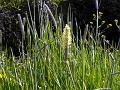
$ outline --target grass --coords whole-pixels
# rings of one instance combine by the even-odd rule
[[[7,56],[7,52],[6,51],[2,51],[0,58],[0,90],[93,90],[99,88],[111,88],[111,90],[119,90],[120,88],[120,50],[113,49],[113,53],[108,49],[103,49],[99,40],[90,39],[86,41],[85,38],[80,40],[76,42],[80,44],[77,46],[75,40],[74,42],[74,37],[72,34],[72,42],[70,45],[70,52],[66,54],[65,55],[65,49],[62,44],[63,40],[62,39],[62,28],[61,19],[57,20],[57,30],[53,35],[52,29],[51,22],[49,21],[47,12],[44,12],[47,14],[44,14],[42,10],[40,13],[41,23],[40,33],[41,37],[39,39],[36,32],[34,20],[33,21],[33,25],[30,25],[29,21],[26,16],[28,39],[27,54],[24,54],[20,57],[15,57],[13,56],[8,58]],[[21,27],[23,26],[24,28],[24,22],[23,24],[21,20]],[[89,31],[87,27],[86,29],[87,33]],[[26,47],[23,47],[23,53],[25,48]],[[72,27],[72,24],[68,26]],[[23,34],[24,36],[24,32],[22,30]],[[66,56],[68,54],[67,58],[66,60]],[[32,32],[31,34],[30,36],[30,32]],[[42,18],[44,17],[45,19]],[[72,28],[71,31],[72,33]]]

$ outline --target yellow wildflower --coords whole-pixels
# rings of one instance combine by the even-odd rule
[[[93,24],[93,22],[90,22],[90,24]]]
[[[103,13],[101,12],[99,12],[99,15],[103,15]]]
[[[6,74],[1,72],[0,70],[0,79],[5,78],[6,78]]]
[[[105,39],[107,37],[104,35],[102,35],[101,38]]]
[[[118,20],[116,19],[114,20],[117,25],[118,21]]]
[[[112,26],[112,24],[108,24],[107,27],[108,28]]]
[[[0,79],[4,77],[3,76],[0,72]]]
[[[106,23],[104,22],[106,21],[102,21],[102,24]]]

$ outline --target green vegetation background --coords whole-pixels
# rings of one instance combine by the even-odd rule
[[[31,44],[31,37],[29,34],[28,39],[27,54],[22,54],[24,55],[20,57],[16,57],[12,56],[8,58],[7,53],[7,49],[6,51],[2,51],[0,58],[0,90],[93,90],[99,88],[111,88],[111,90],[120,90],[120,50],[116,50],[114,47],[112,53],[109,48],[107,49],[103,49],[99,40],[100,39],[93,39],[93,38],[87,41],[84,39],[82,39],[76,43],[80,45],[81,46],[77,46],[72,33],[72,29],[71,28],[71,33],[72,41],[70,45],[70,48],[69,46],[63,47],[62,43],[67,41],[63,41],[62,38],[63,35],[62,30],[62,26],[61,22],[57,17],[56,20],[58,22],[58,26],[57,31],[53,36],[52,28],[50,24],[49,20],[46,16],[45,22],[46,20],[46,23],[41,25],[41,31],[43,36],[39,39],[36,33],[37,32],[33,32],[34,26],[30,25],[29,22],[28,18],[26,18],[28,24],[27,25],[28,28],[27,33],[32,32],[33,40]],[[19,5],[22,5],[21,0],[0,0],[0,5],[3,6],[14,6],[18,8]],[[86,26],[86,31],[89,32],[89,26]],[[52,1],[57,1],[58,4],[59,0],[54,0]],[[70,25],[69,23],[70,28],[72,27],[71,23]],[[39,18],[41,18],[45,15],[41,15],[41,17]],[[41,20],[44,22],[43,18]]]

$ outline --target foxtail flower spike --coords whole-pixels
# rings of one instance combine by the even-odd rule
[[[62,37],[62,44],[64,51],[65,59],[67,62],[70,55],[71,43],[72,42],[71,33],[69,25],[66,24],[66,25],[63,32]]]
[[[62,39],[62,43],[64,48],[67,47],[69,47],[70,46],[72,41],[70,28],[69,25],[66,24],[66,25],[63,32]]]

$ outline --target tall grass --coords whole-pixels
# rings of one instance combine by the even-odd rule
[[[26,47],[27,51],[27,54],[23,53],[22,57],[14,57],[14,56],[7,58],[6,52],[5,51],[1,53],[0,60],[0,89],[3,90],[93,90],[99,88],[111,88],[111,90],[119,90],[120,88],[120,50],[113,49],[113,53],[112,51],[111,53],[109,49],[103,49],[103,48],[100,43],[102,41],[99,41],[93,38],[91,34],[90,39],[86,40],[86,36],[84,36],[84,39],[77,40],[77,42],[74,41],[74,37],[72,34],[72,42],[70,45],[71,49],[69,53],[70,56],[68,57],[66,62],[65,51],[62,44],[63,43],[62,36],[63,35],[62,31],[62,17],[56,18],[57,26],[57,31],[53,33],[51,23],[48,18],[49,14],[46,8],[45,8],[44,12],[42,7],[39,14],[40,21],[41,19],[40,28],[40,37],[39,39],[37,34],[34,20],[32,20],[33,24],[31,25],[27,16],[26,14],[26,18],[27,28],[28,46]],[[86,25],[86,33],[89,33],[89,25]],[[71,24],[68,25],[72,27],[72,21],[71,19]],[[24,26],[24,22],[23,25],[21,20],[21,24],[23,28]],[[97,45],[96,42],[100,42]],[[71,33],[72,31],[73,33],[72,28],[71,28]],[[24,33],[23,31],[23,35],[24,37]],[[77,46],[78,44],[79,42],[79,46]]]

